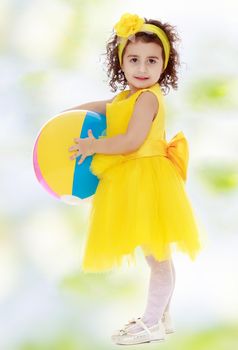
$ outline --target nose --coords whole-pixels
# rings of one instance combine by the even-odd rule
[[[139,72],[141,73],[145,73],[146,71],[146,63],[142,62],[141,62],[139,66]]]

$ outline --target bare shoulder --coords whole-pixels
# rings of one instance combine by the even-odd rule
[[[135,104],[135,108],[140,109],[140,110],[153,113],[155,115],[158,113],[159,103],[158,99],[156,95],[156,94],[149,90],[145,90],[147,91],[142,91],[137,98]]]
[[[158,104],[158,99],[155,93],[150,90],[145,90],[140,93],[136,99],[136,102],[139,103],[151,103]]]

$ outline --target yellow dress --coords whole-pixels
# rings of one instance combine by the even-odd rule
[[[82,271],[89,272],[99,272],[111,270],[122,265],[125,258],[128,263],[136,263],[135,249],[138,245],[146,256],[151,254],[160,261],[170,257],[173,248],[187,254],[193,261],[202,247],[198,226],[191,204],[185,190],[189,153],[187,140],[181,130],[168,143],[165,138],[165,109],[163,96],[160,86],[157,82],[153,87],[138,90],[127,98],[130,90],[125,90],[119,93],[106,107],[107,128],[105,137],[110,137],[126,132],[129,120],[132,114],[135,102],[141,92],[150,90],[158,97],[159,109],[144,143],[134,152],[124,154],[94,154],[90,169],[99,179],[98,186],[92,200],[82,266]]]

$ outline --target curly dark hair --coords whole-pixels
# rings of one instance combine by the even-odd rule
[[[170,44],[170,54],[167,66],[160,76],[158,82],[161,87],[161,89],[165,95],[170,91],[170,85],[175,89],[179,88],[178,87],[177,83],[178,77],[178,69],[181,65],[180,62],[179,55],[175,47],[177,43],[181,41],[176,30],[176,26],[173,26],[167,23],[163,23],[158,20],[148,19],[144,18],[145,22],[146,23],[155,25],[163,30],[166,34],[169,40]],[[127,83],[124,73],[121,68],[118,56],[117,36],[114,32],[107,42],[106,51],[105,55],[106,55],[105,63],[107,67],[107,71],[106,72],[109,79],[109,84],[111,87],[113,92],[117,91],[118,85],[120,90],[125,90]],[[142,40],[144,42],[154,42],[161,46],[162,50],[162,56],[164,62],[165,56],[163,46],[161,41],[156,34],[152,33],[150,34],[142,32],[139,32],[135,34],[136,39]],[[128,40],[122,54],[122,58],[130,41]]]

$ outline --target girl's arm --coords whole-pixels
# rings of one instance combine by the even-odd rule
[[[82,138],[76,139],[75,140],[81,147],[86,149],[90,148],[90,154],[98,153],[107,154],[125,154],[130,153],[137,150],[144,142],[151,128],[153,119],[157,115],[159,106],[158,99],[153,93],[149,91],[145,91],[140,94],[135,103],[135,106],[126,131],[125,133],[116,135],[111,137],[107,137],[99,139],[89,137],[89,138],[80,139]],[[73,148],[69,149],[73,151]],[[82,151],[78,154],[82,154]]]
[[[159,104],[157,96],[153,92],[149,91],[145,91],[140,94],[135,103],[134,109],[131,117],[128,124],[126,133],[131,143],[132,147],[136,150],[144,143],[152,127],[152,123],[154,119],[158,113],[159,109]]]
[[[102,100],[93,102],[89,102],[84,104],[73,107],[62,111],[63,112],[71,110],[88,110],[93,111],[106,115],[106,104],[112,102],[112,101],[115,97],[111,98],[113,99],[107,100]]]

